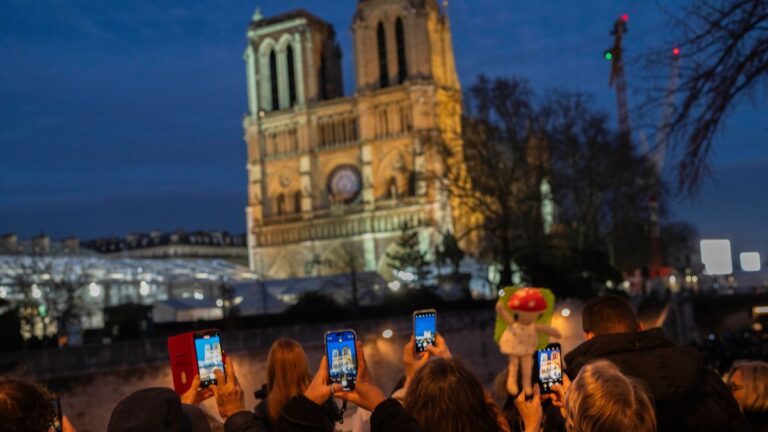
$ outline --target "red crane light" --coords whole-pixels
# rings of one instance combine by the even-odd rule
[[[677,47],[676,47],[672,49],[672,52],[674,56],[679,56],[680,54],[680,49]]]
[[[628,18],[628,13],[627,15],[626,13],[622,15],[621,18],[622,21],[627,22],[629,17]]]

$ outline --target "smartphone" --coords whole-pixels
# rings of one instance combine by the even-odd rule
[[[356,333],[352,330],[336,330],[325,333],[325,343],[330,379],[331,383],[339,383],[346,392],[354,389],[357,375]]]
[[[436,309],[425,309],[423,310],[418,310],[413,313],[413,332],[415,340],[415,352],[420,353],[426,351],[426,347],[429,345],[435,345],[437,331],[436,330]]]
[[[560,343],[552,343],[543,349],[535,351],[535,371],[536,381],[540,384],[541,394],[552,393],[552,386],[557,383],[563,384],[563,375],[561,348]]]
[[[62,414],[60,398],[57,397],[53,399],[52,398],[51,402],[55,415],[53,420],[50,425],[51,429],[55,432],[62,432]]]
[[[195,354],[201,383],[201,387],[207,387],[213,384],[218,384],[217,380],[214,373],[215,368],[224,372],[225,370],[220,335],[218,330],[211,330],[195,333],[193,337],[195,350]]]

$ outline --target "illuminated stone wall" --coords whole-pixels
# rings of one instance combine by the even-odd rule
[[[448,17],[433,0],[415,7],[402,0],[359,1],[352,26],[357,88],[353,96],[325,99],[319,89],[328,83],[328,67],[336,68],[334,54],[335,37],[328,24],[306,12],[293,12],[269,19],[257,15],[249,28],[249,41],[245,55],[250,109],[243,122],[248,152],[249,192],[247,212],[250,268],[270,278],[280,278],[349,272],[349,268],[333,264],[351,248],[360,252],[358,271],[380,271],[385,279],[392,279],[385,256],[404,226],[420,230],[421,248],[431,254],[440,232],[453,231],[459,233],[474,220],[427,178],[438,171],[443,162],[432,149],[441,141],[460,151],[461,94],[455,68]],[[272,68],[270,52],[284,57],[288,40],[293,43],[294,70],[285,69],[285,61]],[[286,83],[292,82],[289,73],[295,73],[296,90],[304,93],[292,104],[285,104]],[[386,52],[386,65],[380,64],[381,52]],[[272,104],[273,95],[278,95],[278,105]],[[272,79],[273,72],[280,74],[279,80]],[[275,94],[271,86],[276,83],[279,88]]]

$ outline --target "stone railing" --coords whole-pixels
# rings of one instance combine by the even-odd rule
[[[0,355],[0,369],[22,369],[25,375],[40,380],[71,377],[98,372],[133,368],[156,364],[166,364],[168,360],[167,342],[166,337],[101,345],[26,351]],[[409,335],[412,331],[410,315],[394,317],[353,321],[272,327],[248,330],[222,332],[222,344],[226,351],[234,354],[248,352],[266,353],[273,342],[280,337],[288,337],[296,340],[308,349],[322,346],[324,331],[339,328],[353,328],[362,340],[371,340],[380,336],[383,330],[391,328],[396,336]],[[440,315],[439,330],[444,333],[458,332],[468,328],[481,328],[488,327],[493,323],[494,315],[492,308],[466,311],[448,311]]]
[[[283,223],[276,225],[267,225],[254,228],[254,235],[257,246],[267,246],[343,237],[351,237],[364,234],[387,233],[400,231],[406,226],[411,228],[429,226],[432,222],[431,208],[423,205],[418,205],[407,208],[402,207],[352,213],[347,211],[343,214],[332,217],[324,218],[322,213],[313,213],[314,218],[311,222]],[[329,217],[334,214],[332,210],[327,212]]]

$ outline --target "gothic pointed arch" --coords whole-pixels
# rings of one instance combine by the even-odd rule
[[[289,94],[289,106],[294,106],[297,100],[296,79],[296,72],[294,54],[292,45],[288,45],[286,51],[287,74],[287,78]]]
[[[396,49],[398,69],[398,83],[402,84],[406,79],[408,75],[407,69],[405,37],[402,19],[398,17],[395,24],[396,45]]]
[[[377,29],[377,42],[379,66],[379,87],[384,88],[389,86],[389,80],[387,56],[386,39],[386,34],[383,22],[379,22]]]
[[[271,108],[273,111],[280,109],[279,102],[279,92],[278,81],[277,66],[277,62],[276,49],[271,49],[269,56],[269,60],[271,100]]]

